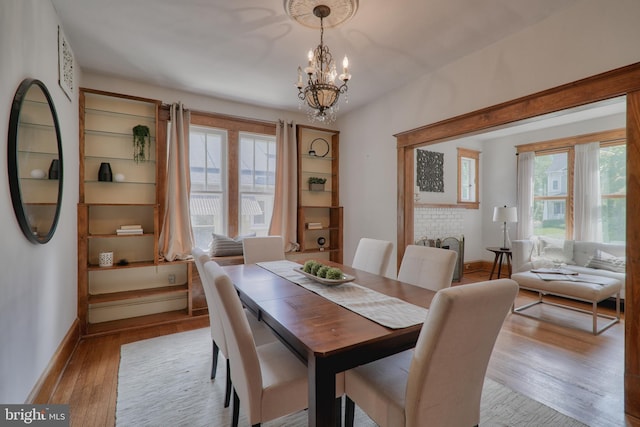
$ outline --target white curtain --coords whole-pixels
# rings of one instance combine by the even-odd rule
[[[277,126],[276,133],[277,156],[276,175],[276,183],[274,199],[274,206],[268,235],[281,235],[285,243],[285,252],[296,251],[299,247],[297,240],[297,153],[295,136],[293,124],[280,120]]]
[[[518,154],[517,169],[517,216],[518,218],[516,239],[527,239],[533,235],[533,209],[534,187],[534,172],[535,152],[524,152]]]
[[[174,103],[171,107],[171,121],[167,161],[167,177],[164,216],[159,241],[159,253],[167,261],[190,258],[194,240],[190,223],[190,179],[189,156],[189,134],[190,112],[184,109],[182,105]]]
[[[574,240],[592,241],[601,242],[602,238],[601,201],[599,162],[599,153],[600,145],[598,141],[586,144],[579,144],[575,146],[574,191]]]

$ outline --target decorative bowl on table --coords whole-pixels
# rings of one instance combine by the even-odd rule
[[[310,279],[322,284],[332,286],[350,282],[356,279],[353,275],[343,274],[341,279],[330,279],[319,277],[310,273],[304,271],[302,267],[298,267],[293,269],[296,272],[301,274]]]

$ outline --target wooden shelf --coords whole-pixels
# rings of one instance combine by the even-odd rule
[[[164,324],[182,322],[198,318],[195,316],[189,316],[186,310],[179,310],[161,313],[105,322],[100,323],[88,324],[87,331],[87,335],[99,335],[110,334],[123,331],[148,327]]]
[[[109,293],[103,294],[89,295],[89,304],[93,304],[117,301],[161,295],[165,295],[187,293],[189,289],[187,284],[178,285],[154,288]]]
[[[340,205],[339,190],[339,132],[330,130],[301,125],[297,125],[296,132],[298,148],[298,206],[298,242],[301,247],[300,252],[304,254],[328,254],[330,260],[341,263],[343,258],[343,209]],[[312,142],[318,138],[323,138],[329,142],[329,150],[326,157],[309,156],[308,153]],[[308,180],[311,176],[327,177],[327,181],[323,191],[309,191]],[[318,245],[316,241],[320,236],[325,238],[327,247],[322,251],[318,250]],[[310,222],[323,224],[322,228],[307,229],[306,224]]]
[[[192,282],[195,266],[189,261],[164,262],[158,258],[159,235],[165,195],[166,175],[162,162],[155,161],[166,157],[166,117],[161,115],[161,101],[81,88],[79,97],[80,115],[78,232],[78,313],[82,335],[104,334],[166,323],[181,322],[206,315],[206,301],[200,285]],[[146,153],[147,161],[137,164],[133,158],[131,143],[133,128],[141,123],[149,127],[151,135]],[[110,162],[114,177],[122,173],[126,180],[105,182],[97,180],[97,170],[101,162]],[[141,234],[118,234],[114,231],[127,224],[140,224],[145,232]],[[114,252],[114,266],[101,267],[97,264],[99,252]],[[118,259],[132,260],[127,265],[118,265]]]
[[[152,261],[140,261],[138,262],[131,262],[126,265],[119,265],[115,263],[113,266],[107,267],[101,267],[96,264],[89,264],[87,268],[88,271],[104,271],[118,269],[134,268],[147,267],[151,267],[156,264]]]

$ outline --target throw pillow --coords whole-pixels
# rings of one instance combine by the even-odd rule
[[[574,265],[575,263],[573,260],[574,240],[567,240],[555,239],[547,237],[540,237],[539,250],[539,254],[536,258],[532,257],[532,261],[543,261],[554,264],[563,264]]]
[[[234,240],[228,236],[212,233],[213,238],[210,247],[210,256],[219,256],[217,257],[232,256],[243,255],[243,244],[242,240],[246,237],[251,237],[255,236],[255,233],[237,236]]]
[[[611,271],[624,273],[626,269],[626,257],[617,257],[613,255],[606,252],[597,249],[595,254],[588,263],[586,267],[598,269],[602,269]]]

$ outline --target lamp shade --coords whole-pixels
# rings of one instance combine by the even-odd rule
[[[517,222],[517,211],[516,207],[508,207],[506,206],[502,207],[496,206],[494,209],[493,218],[493,222]]]

